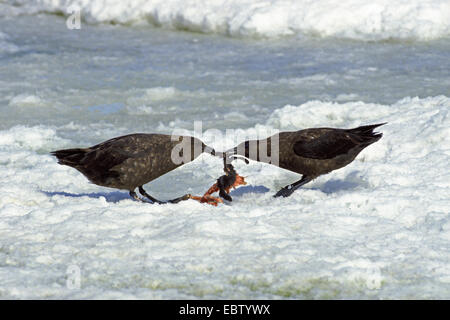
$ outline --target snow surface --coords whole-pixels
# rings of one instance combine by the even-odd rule
[[[197,32],[214,33],[236,36],[278,37],[299,34],[310,34],[325,37],[334,37],[367,40],[401,39],[426,40],[448,37],[450,33],[450,2],[446,0],[335,0],[174,0],[126,0],[122,1],[110,0],[6,0],[4,4],[0,4],[0,14],[5,16],[42,13],[54,13],[68,16],[81,9],[81,16],[84,21],[91,23],[115,23],[124,24],[147,23],[154,25]]]
[[[405,98],[391,105],[352,102],[340,103],[313,101],[297,106],[287,105],[274,111],[265,123],[242,131],[291,130],[322,126],[349,127],[372,123],[389,122],[378,130],[385,135],[380,141],[366,149],[347,167],[318,178],[286,199],[271,198],[279,188],[299,178],[296,174],[266,164],[235,162],[236,171],[247,177],[249,184],[232,191],[233,202],[216,208],[190,200],[178,204],[152,205],[135,202],[124,192],[92,185],[75,169],[58,165],[48,152],[59,148],[74,147],[75,142],[60,136],[58,126],[15,126],[0,132],[0,298],[177,298],[296,298],[401,298],[450,299],[450,98],[444,95],[426,98]],[[156,196],[167,197],[189,192],[201,195],[221,173],[221,160],[206,155],[148,184],[145,189]],[[207,130],[201,138],[217,147],[233,143],[225,139],[219,140],[214,132]],[[36,99],[34,95],[14,98],[21,103]],[[154,96],[172,94],[170,90],[146,92]],[[78,271],[80,278],[79,286],[70,282]]]

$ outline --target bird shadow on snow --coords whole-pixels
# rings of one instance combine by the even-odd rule
[[[131,199],[131,198],[128,193],[117,191],[116,192],[112,192],[84,193],[76,194],[65,192],[44,192],[47,196],[61,195],[63,196],[77,198],[86,196],[92,198],[97,198],[103,197],[105,198],[107,202],[113,202],[113,203],[126,199]]]
[[[318,188],[311,188],[313,189],[317,189],[327,194],[330,194],[342,191],[350,190],[354,190],[358,188],[365,188],[369,186],[368,182],[362,179],[359,171],[353,171],[347,175],[344,180],[329,180]]]
[[[329,180],[319,187],[313,187],[308,189],[323,191],[326,194],[330,194],[348,190],[353,190],[359,188],[365,188],[369,186],[368,182],[362,179],[358,171],[353,171],[346,176],[344,180]],[[127,199],[131,199],[128,193],[119,191],[111,192],[84,193],[76,194],[58,191],[56,192],[50,192],[44,191],[45,194],[49,196],[59,195],[76,198],[87,196],[91,198],[97,198],[104,197],[107,202],[115,203]],[[233,197],[239,197],[247,193],[261,194],[270,192],[272,190],[262,185],[255,186],[247,185],[232,190],[229,194]]]
[[[346,191],[355,190],[361,188],[365,188],[369,187],[369,183],[362,178],[359,171],[352,171],[343,179],[331,179],[327,181],[321,185],[313,187],[306,185],[298,189],[300,190],[305,189],[318,190],[326,194],[330,194],[337,193],[342,191]],[[262,185],[256,186],[246,185],[233,190],[230,193],[231,196],[241,196],[248,193],[256,193],[261,194],[269,192],[274,192],[274,195],[277,190],[272,190]]]
[[[246,185],[248,186],[243,186],[233,190],[230,193],[231,196],[241,196],[247,193],[265,193],[270,192],[270,189],[264,186],[256,186]]]

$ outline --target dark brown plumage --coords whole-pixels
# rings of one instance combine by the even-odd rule
[[[281,132],[266,139],[246,141],[231,149],[226,152],[227,162],[231,162],[236,155],[240,155],[252,160],[270,163],[276,154],[271,154],[277,150],[275,143],[278,139],[278,164],[272,163],[280,167],[297,173],[302,174],[302,179],[283,188],[275,194],[275,197],[281,196],[286,197],[292,194],[296,189],[319,176],[343,167],[351,163],[362,150],[382,137],[382,134],[372,132],[375,128],[384,124],[367,125],[352,129],[322,128],[312,128],[303,130],[288,132]],[[262,152],[262,157],[260,154],[260,149]]]
[[[137,187],[142,195],[153,202],[164,203],[147,194],[142,186],[147,183],[196,158],[204,152],[215,154],[214,150],[203,143],[199,139],[187,136],[182,136],[177,140],[173,141],[173,136],[161,134],[149,134],[137,133],[114,138],[88,148],[80,148],[60,150],[50,153],[58,158],[58,164],[70,166],[78,170],[94,184],[107,187],[128,190],[131,196],[137,200],[144,201],[134,192]],[[190,194],[168,201],[173,203],[188,199]]]

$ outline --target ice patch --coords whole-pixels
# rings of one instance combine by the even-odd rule
[[[335,100],[339,102],[352,101],[358,100],[358,95],[356,94],[351,93],[349,94],[339,94],[336,98]]]
[[[34,150],[32,151],[48,150],[53,148],[60,147],[68,143],[68,141],[57,136],[55,130],[44,126],[27,127],[25,126],[16,126],[4,131],[0,131],[0,151],[13,148],[18,151],[21,150]]]
[[[39,97],[35,95],[32,95],[24,93],[18,95],[11,98],[9,104],[10,106],[27,107],[27,106],[34,107],[38,106],[43,105],[43,100]]]
[[[336,84],[336,81],[331,78],[330,75],[324,74],[316,74],[314,75],[297,78],[283,79],[278,80],[282,83],[284,83],[290,85],[297,85],[307,83],[316,82],[321,84],[319,85],[332,85]]]
[[[405,98],[391,105],[386,105],[371,103],[365,103],[360,101],[343,103],[316,101],[311,101],[299,106],[288,105],[282,108],[276,110],[270,115],[266,125],[287,130],[293,130],[301,128],[325,126],[343,127],[345,123],[348,126],[357,126],[365,122],[384,122],[388,121],[391,124],[400,124],[409,121],[420,112],[425,112],[430,117],[426,121],[435,122],[437,118],[432,117],[438,114],[445,119],[446,118],[447,108],[450,104],[450,99],[445,96],[438,96],[421,99],[416,97],[414,98]],[[433,127],[431,122],[427,126],[428,130]],[[420,121],[422,124],[425,120]]]
[[[146,89],[145,91],[145,95],[144,95],[146,99],[155,100],[164,100],[176,96],[178,91],[176,88],[172,87],[153,87],[155,88]]]
[[[116,1],[112,0],[95,0],[91,1],[77,0],[58,1],[48,0],[8,0],[2,6],[6,7],[5,14],[35,14],[41,12],[70,14],[68,7],[81,8],[81,18],[90,23],[118,23],[125,24],[146,22],[154,25],[197,32],[216,33],[234,36],[252,36],[275,37],[298,34],[303,34],[364,40],[406,39],[419,40],[427,40],[448,37],[450,33],[450,3],[445,0],[406,1],[402,0],[378,0],[369,2],[362,0],[319,0],[315,1],[303,0],[234,0],[230,1],[166,0],[149,1],[139,0]]]

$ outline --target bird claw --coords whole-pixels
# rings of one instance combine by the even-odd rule
[[[182,202],[183,201],[186,200],[191,199],[192,195],[191,194],[187,194],[181,197]]]
[[[283,188],[277,192],[273,197],[280,197],[280,196],[284,197],[288,197],[296,190],[293,188]]]
[[[185,200],[191,199],[192,195],[190,194],[186,194],[178,198],[171,200],[167,201],[170,203],[178,203],[182,201],[187,201]]]

